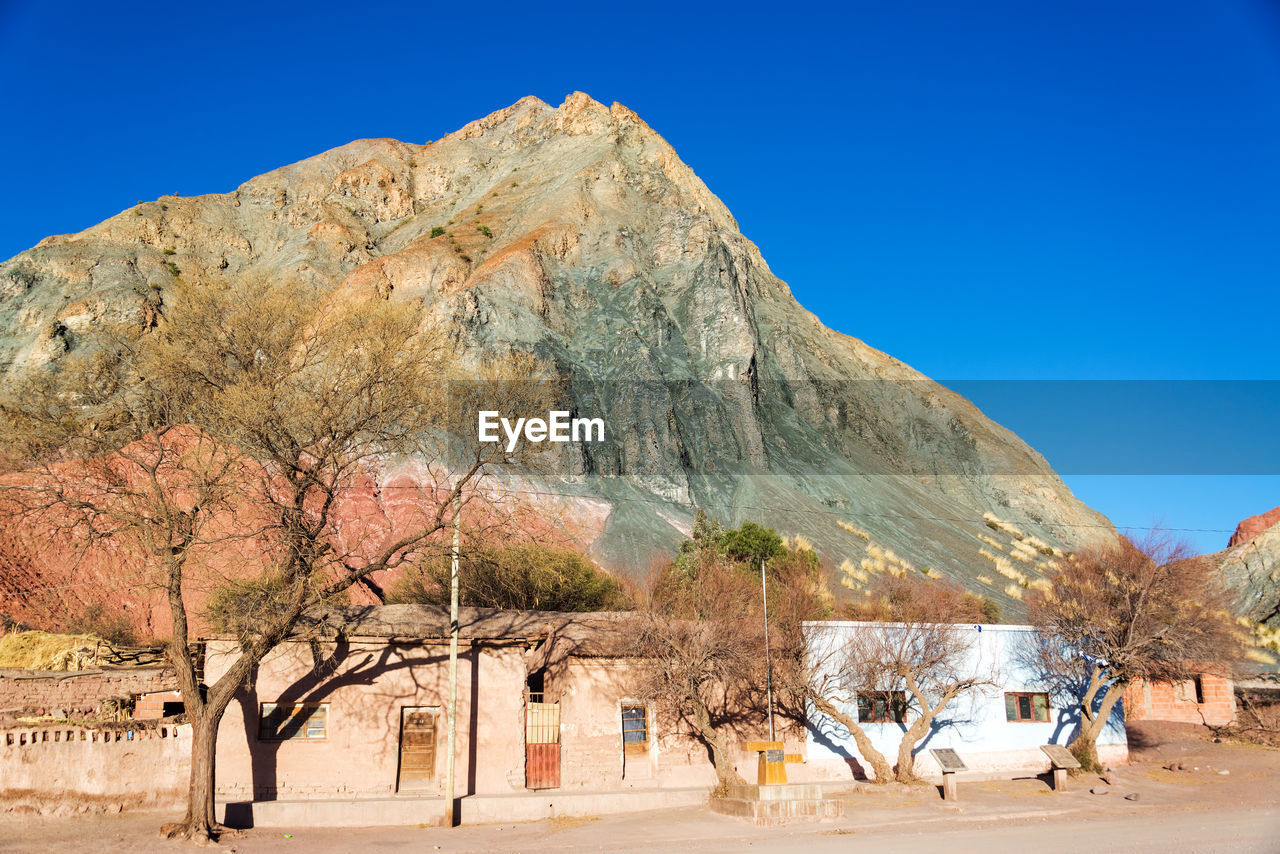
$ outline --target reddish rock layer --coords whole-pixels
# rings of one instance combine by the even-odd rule
[[[1280,505],[1265,513],[1250,517],[1239,523],[1235,532],[1230,539],[1227,547],[1230,548],[1247,542],[1267,530],[1280,523]]]

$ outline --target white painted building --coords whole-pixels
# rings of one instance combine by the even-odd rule
[[[994,684],[957,695],[939,714],[927,736],[916,745],[916,774],[927,778],[941,773],[928,751],[932,748],[953,748],[972,772],[1045,771],[1050,765],[1039,745],[1069,743],[1079,723],[1078,695],[1054,674],[1041,674],[1030,651],[1038,630],[1026,625],[967,625],[954,627],[965,648],[959,670],[982,674]],[[899,686],[845,686],[827,696],[838,696],[837,706],[859,722],[875,747],[894,765],[901,737],[915,715],[910,707],[902,711],[903,700],[910,698]],[[863,760],[851,735],[842,725],[811,708],[806,749],[808,772],[820,777],[846,775],[858,766],[870,777],[871,765]],[[817,622],[805,624],[811,662],[832,677],[843,649],[851,644],[856,633],[903,631],[899,624],[851,622]],[[1105,764],[1123,764],[1128,756],[1122,704],[1118,701],[1098,741],[1099,760]]]

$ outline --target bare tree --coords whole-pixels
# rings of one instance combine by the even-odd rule
[[[761,720],[761,690],[763,686],[764,642],[759,575],[707,549],[681,567],[669,566],[658,574],[639,613],[633,652],[643,664],[635,690],[653,699],[663,711],[688,724],[710,751],[720,787],[744,782],[729,759],[729,733],[733,727]]]
[[[846,612],[859,623],[811,626],[807,642],[806,691],[811,704],[819,711],[844,727],[852,736],[862,757],[871,765],[877,782],[914,780],[914,750],[949,703],[964,693],[994,683],[996,675],[992,667],[974,657],[977,635],[970,624],[982,621],[982,601],[956,586],[911,575],[900,577],[885,575],[871,584],[871,598]],[[872,712],[880,722],[906,724],[899,743],[895,767],[875,746],[860,721],[859,709]]]
[[[475,443],[474,401],[513,413],[541,409],[545,403],[536,363],[516,357],[498,366],[472,366],[471,381],[460,405],[447,382],[456,355],[442,331],[423,323],[416,305],[372,300],[326,303],[304,289],[283,284],[243,282],[224,287],[178,284],[156,330],[111,335],[67,358],[57,371],[32,378],[2,403],[0,426],[16,475],[7,479],[2,513],[54,526],[55,533],[88,549],[104,540],[124,540],[148,576],[161,585],[172,626],[168,648],[193,730],[191,774],[185,818],[166,828],[170,835],[207,839],[218,834],[213,805],[213,758],[219,724],[229,702],[260,660],[298,628],[301,615],[375,575],[394,569],[440,546],[457,506],[484,494],[477,482],[488,470],[509,460],[501,444]],[[340,516],[345,493],[366,486],[383,461],[406,457],[424,461],[423,477],[389,497],[385,525],[362,525]],[[239,636],[240,656],[213,685],[201,685],[191,641],[205,601],[204,617]],[[457,423],[470,410],[471,425]]]
[[[1070,747],[1087,770],[1099,770],[1096,742],[1126,688],[1136,679],[1171,682],[1206,672],[1228,673],[1242,653],[1238,631],[1227,610],[1227,596],[1209,560],[1188,559],[1188,547],[1156,531],[1140,543],[1123,537],[1117,544],[1072,555],[1050,579],[1052,586],[1030,598],[1032,620],[1044,630],[1036,651],[1041,671],[1076,686],[1081,723]]]

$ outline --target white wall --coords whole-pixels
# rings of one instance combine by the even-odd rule
[[[927,750],[931,748],[954,748],[972,771],[1023,770],[1047,771],[1049,762],[1038,746],[1046,744],[1067,744],[1077,728],[1078,710],[1074,696],[1055,692],[1021,659],[1036,630],[1032,627],[1004,625],[970,626],[957,627],[971,643],[968,653],[968,671],[992,674],[998,686],[964,694],[951,701],[938,717],[929,736],[916,745],[916,773],[926,777],[941,773]],[[838,778],[850,774],[850,759],[859,762],[868,774],[872,773],[845,727],[811,709],[812,726],[807,736],[807,759],[815,773]],[[807,623],[811,661],[818,663],[832,660],[831,651],[855,632],[885,631],[885,624],[845,622]],[[1050,692],[1050,722],[1010,722],[1006,720],[1004,692]],[[1098,741],[1100,760],[1113,764],[1128,761],[1121,703],[1117,705]],[[890,764],[895,764],[899,742],[913,716],[909,711],[906,723],[864,723],[861,727]],[[850,717],[857,718],[856,704],[837,703]]]

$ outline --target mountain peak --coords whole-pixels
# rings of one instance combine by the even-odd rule
[[[1047,561],[1024,552],[1005,558],[989,543],[993,512],[1004,526],[1051,546],[1070,547],[1108,534],[1105,520],[1079,503],[1033,450],[956,395],[862,343],[827,329],[798,304],[724,206],[664,140],[629,109],[574,91],[557,108],[529,96],[424,146],[387,139],[359,140],[250,180],[233,192],[141,204],[72,237],[48,241],[0,265],[0,377],[58,361],[98,326],[123,323],[146,335],[166,306],[175,277],[210,287],[234,277],[287,278],[339,298],[376,298],[408,302],[449,328],[463,363],[513,351],[533,353],[562,378],[576,412],[608,419],[606,443],[567,450],[545,488],[591,515],[593,535],[581,545],[613,567],[640,569],[681,538],[697,505],[728,524],[750,518],[811,540],[831,566],[913,566],[955,577],[1013,607]]]
[[[596,133],[602,133],[611,129],[613,123],[609,108],[591,98],[587,93],[576,91],[568,95],[556,111],[556,126],[559,131],[572,135]]]

